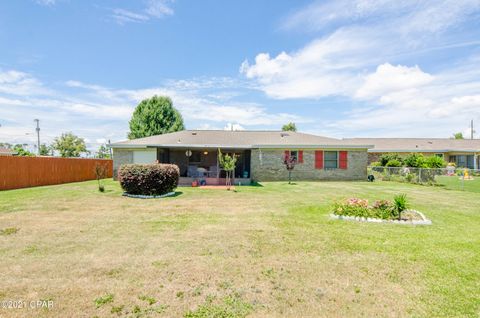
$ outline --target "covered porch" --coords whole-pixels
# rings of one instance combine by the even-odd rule
[[[218,160],[218,148],[159,148],[157,150],[157,158],[158,162],[176,164],[180,170],[180,185],[190,185],[196,180],[199,184],[214,185],[224,185],[226,181],[226,172],[221,169]],[[219,149],[224,154],[235,155],[237,158],[236,166],[233,175],[232,184],[238,185],[240,184],[245,185],[251,183],[250,174],[250,163],[251,153],[250,149]]]

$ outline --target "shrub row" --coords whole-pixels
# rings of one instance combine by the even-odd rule
[[[178,185],[179,178],[180,174],[178,166],[173,164],[126,164],[119,167],[118,178],[122,188],[126,192],[130,194],[149,195],[162,195],[173,191]]]
[[[404,157],[401,156],[397,153],[386,153],[380,157],[378,162],[372,163],[372,166],[398,167],[404,166],[406,167],[421,168],[444,168],[447,164],[444,159],[436,156],[429,156],[425,157],[422,153],[412,153]]]

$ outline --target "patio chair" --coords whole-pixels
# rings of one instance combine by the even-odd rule
[[[187,176],[188,177],[196,178],[198,175],[197,170],[197,166],[194,166],[190,165],[189,167],[188,165]]]

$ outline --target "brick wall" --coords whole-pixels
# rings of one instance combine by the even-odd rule
[[[348,151],[348,169],[334,169],[330,170],[320,169],[315,169],[315,149],[311,150],[303,150],[303,163],[298,163],[295,167],[292,173],[292,180],[365,180],[367,175],[366,166],[367,168],[367,159],[368,155],[366,150],[356,150]],[[288,173],[283,162],[283,157],[285,149],[253,149],[251,156],[251,171],[252,179],[259,181],[263,181],[288,180]]]

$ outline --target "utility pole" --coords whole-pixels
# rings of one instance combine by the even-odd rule
[[[37,150],[39,156],[40,154],[40,134],[39,119],[34,119],[34,122],[36,122],[36,126],[37,140]]]
[[[471,123],[471,138],[473,141],[474,137],[474,122],[472,118]]]

